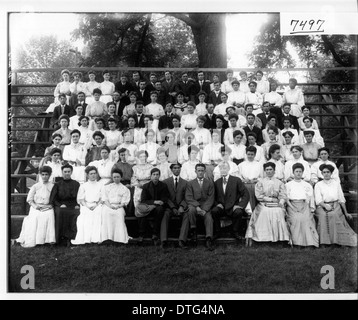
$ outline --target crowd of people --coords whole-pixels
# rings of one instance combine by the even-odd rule
[[[305,105],[303,94],[294,78],[289,80],[289,87],[282,95],[276,92],[278,82],[265,80],[261,71],[255,72],[255,81],[249,81],[246,72],[240,72],[240,80],[234,79],[232,70],[227,70],[227,80],[220,83],[217,76],[211,83],[200,70],[196,80],[190,78],[184,71],[176,82],[168,70],[161,82],[153,72],[148,81],[142,78],[139,72],[134,72],[130,82],[128,74],[123,74],[117,83],[111,82],[108,70],[103,71],[103,83],[96,82],[96,74],[92,71],[88,72],[89,82],[83,83],[81,72],[74,72],[72,83],[68,69],[61,72],[63,79],[54,90],[55,102],[47,111],[52,113],[53,126],[52,143],[45,151],[39,170],[39,181],[32,186],[27,198],[31,210],[24,220],[20,237],[16,240],[25,248],[47,243],[71,246],[104,242],[128,243],[129,237],[124,216],[136,216],[138,221],[138,242],[142,243],[150,226],[153,243],[167,247],[171,216],[180,216],[181,224],[178,246],[187,249],[188,239],[197,242],[197,219],[204,220],[206,247],[211,248],[215,239],[220,238],[223,227],[231,226],[232,236],[239,240],[245,237],[249,242],[288,242],[296,246],[340,245],[345,246],[357,246],[357,236],[352,227],[352,216],[347,212],[337,167],[329,158],[330,151],[325,145],[317,123],[310,115],[310,107]]]

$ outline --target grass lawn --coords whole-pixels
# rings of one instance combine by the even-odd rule
[[[163,252],[159,247],[149,246],[139,247],[135,245],[117,247],[95,246],[70,249],[62,247],[39,247],[27,249],[17,246],[10,247],[10,291],[23,292],[19,284],[24,275],[20,273],[22,265],[32,265],[35,270],[35,290],[29,290],[25,292],[50,293],[245,293],[349,293],[357,291],[357,248],[327,248],[311,249],[285,248],[259,245],[249,248],[239,245],[219,245],[211,252],[201,245],[187,250],[171,247]],[[320,273],[323,265],[332,265],[335,270],[335,290],[324,290],[320,288],[321,278],[325,275]]]

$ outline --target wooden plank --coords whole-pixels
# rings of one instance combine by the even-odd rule
[[[11,118],[18,119],[26,119],[43,118],[52,118],[52,114],[36,114],[35,116],[25,115],[12,116]]]
[[[50,147],[51,143],[52,142],[40,141],[11,141],[10,144],[13,145],[29,144],[40,145],[49,145]]]
[[[11,131],[38,131],[54,131],[54,129],[50,128],[12,128]]]
[[[54,97],[53,93],[11,93],[11,96],[27,96],[42,97],[42,96],[45,97],[49,96],[50,97]]]
[[[16,108],[20,107],[24,108],[31,107],[46,107],[46,108],[50,105],[46,104],[15,104],[11,105],[11,107],[15,107]]]

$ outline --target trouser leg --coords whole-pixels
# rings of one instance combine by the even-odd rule
[[[169,223],[171,215],[171,211],[170,209],[166,209],[163,216],[161,223],[160,234],[160,238],[162,242],[168,240],[168,233]]]
[[[233,211],[232,217],[233,225],[233,232],[237,232],[242,229],[243,225],[243,221],[242,216],[243,218],[243,213],[244,213],[242,209],[235,209],[237,210]]]
[[[190,226],[192,226],[193,221],[195,221],[195,227],[196,225],[196,221],[195,212],[196,212],[195,208],[191,207],[188,211],[184,212],[180,232],[179,240],[186,242]]]
[[[213,219],[210,211],[204,215],[204,222],[206,233],[206,238],[213,238]]]
[[[219,233],[221,228],[220,221],[221,215],[222,217],[225,213],[225,212],[222,208],[218,207],[214,207],[211,211],[211,213],[213,221],[214,227],[214,231],[215,233]]]
[[[153,235],[156,235],[158,238],[160,235],[162,221],[164,214],[165,210],[164,206],[158,206],[152,211],[151,215],[152,213],[154,220],[153,231]]]

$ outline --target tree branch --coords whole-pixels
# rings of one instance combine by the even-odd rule
[[[188,16],[184,14],[181,14],[171,13],[166,15],[171,16],[178,19],[182,21],[188,25],[193,28],[199,28],[200,26],[200,24],[195,21]]]
[[[138,67],[140,63],[143,50],[143,48],[145,40],[149,27],[152,15],[153,14],[148,14],[146,20],[145,24],[142,31],[140,43],[139,43],[137,52],[134,63],[135,67]]]
[[[321,35],[321,37],[324,43],[325,48],[332,53],[332,54],[334,58],[340,65],[344,67],[348,67],[350,66],[349,63],[344,62],[340,57],[335,50],[335,49],[333,45],[330,41],[326,35]]]

